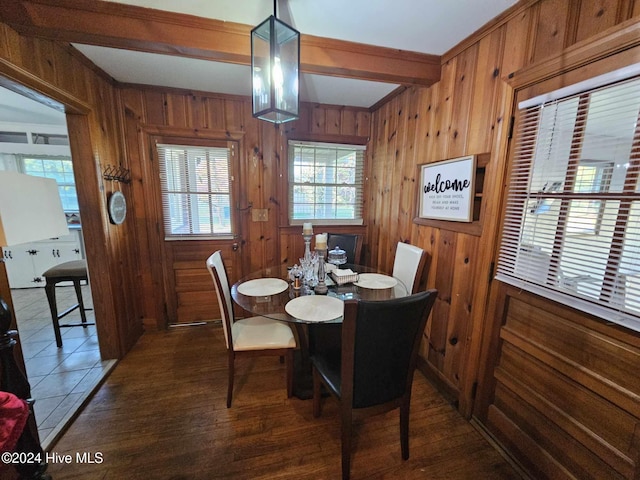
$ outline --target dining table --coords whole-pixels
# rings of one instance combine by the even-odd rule
[[[409,291],[402,281],[374,267],[346,264],[339,268],[327,265],[329,271],[326,275],[327,294],[317,295],[313,288],[304,284],[297,288],[294,281],[290,277],[290,267],[284,264],[254,271],[238,280],[231,288],[231,295],[236,304],[251,314],[289,323],[295,330],[299,346],[295,357],[294,396],[303,399],[311,398],[312,394],[309,353],[321,348],[339,348],[340,332],[345,300],[357,300],[380,301],[407,296]]]

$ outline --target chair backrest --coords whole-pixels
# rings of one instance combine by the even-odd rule
[[[347,263],[352,264],[359,264],[361,261],[362,236],[357,234],[345,234],[327,233],[327,246],[328,250],[331,250],[338,246],[347,253]]]
[[[222,321],[226,344],[228,349],[233,345],[233,341],[231,337],[231,325],[234,321],[233,307],[228,280],[220,249],[209,256],[206,261],[206,265],[212,277],[218,299],[219,308],[222,317]]]
[[[362,408],[387,403],[401,398],[406,394],[410,394],[420,344],[426,323],[437,294],[437,290],[429,290],[405,297],[383,301],[345,301],[345,310],[342,328],[342,349],[341,394],[343,401],[351,399],[353,408]]]
[[[423,272],[427,262],[427,253],[419,247],[398,241],[394,262],[392,275],[402,281],[410,293],[416,293],[418,289]]]

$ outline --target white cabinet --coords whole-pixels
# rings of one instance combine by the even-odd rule
[[[81,230],[72,230],[69,235],[61,237],[7,247],[3,247],[3,254],[10,286],[12,288],[19,288],[42,287],[46,284],[42,274],[51,267],[68,261],[82,259],[83,257]]]

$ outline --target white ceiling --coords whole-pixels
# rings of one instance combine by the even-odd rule
[[[515,0],[291,0],[279,0],[277,16],[304,34],[411,51],[441,55],[493,18],[515,4]],[[115,3],[126,4],[256,26],[273,13],[273,0],[107,0]]]
[[[247,96],[251,94],[250,67],[246,66],[152,53],[148,53],[88,45],[72,44],[94,63],[111,76],[120,82],[162,86]],[[339,105],[369,107],[398,87],[396,84],[383,83],[351,79],[307,74],[301,74],[300,83],[300,96],[302,101]]]
[[[277,16],[304,34],[417,52],[441,55],[508,8],[518,0],[279,0]],[[250,67],[182,57],[137,52],[91,45],[73,44],[88,58],[118,81],[242,95],[250,95]],[[163,10],[255,26],[273,14],[273,0],[132,0],[109,0],[113,2]],[[300,100],[316,103],[369,107],[396,89],[400,85],[317,75],[301,74]]]
[[[64,113],[30,99],[0,86],[0,124],[4,123],[4,125],[0,125],[0,131],[11,131],[12,125],[26,124],[53,125],[66,126],[66,118]]]
[[[297,29],[303,34],[430,54],[441,55],[518,1],[515,0],[278,0],[277,17]],[[107,73],[119,82],[172,87],[229,94],[250,96],[250,68],[245,66],[181,57],[117,49],[94,45],[73,44],[76,48]],[[255,26],[273,14],[273,0],[108,0],[113,2],[163,10]],[[315,103],[370,107],[396,89],[400,85],[336,77],[301,74],[300,100]],[[0,88],[0,122],[7,121],[38,123],[64,123],[64,116],[47,107],[42,111],[37,103],[18,97]],[[29,104],[38,110],[35,117],[26,118]]]

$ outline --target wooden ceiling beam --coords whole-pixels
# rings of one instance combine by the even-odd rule
[[[3,0],[3,7],[0,11],[0,20],[22,34],[69,42],[172,55],[246,65],[250,65],[250,33],[252,26],[115,3],[92,0]],[[301,72],[306,73],[345,77],[406,85],[419,85],[428,86],[440,80],[440,56],[424,54],[305,35],[301,35]]]

